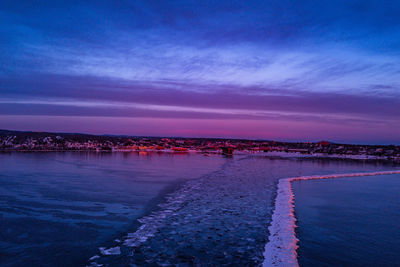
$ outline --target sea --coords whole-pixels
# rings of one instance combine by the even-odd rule
[[[291,182],[295,197],[295,213],[297,220],[297,237],[299,241],[298,258],[300,266],[400,266],[400,174],[355,177],[332,179],[297,181]]]
[[[278,179],[294,176],[388,170],[394,169],[392,165],[383,163],[311,158],[285,158],[260,155],[236,155],[229,157],[221,155],[193,153],[119,152],[107,153],[85,152],[10,152],[0,154],[0,266],[217,266],[260,266],[263,261],[264,248],[268,238],[268,228],[273,210]],[[312,225],[312,218],[308,221],[309,215],[321,212],[318,205],[308,209],[306,204],[318,202],[306,193],[303,197],[312,199],[302,201],[296,186],[296,211],[299,215],[300,253],[300,263],[304,266],[320,266],[317,259],[310,265],[310,259],[321,254],[321,249],[325,246],[324,255],[333,254],[341,255],[339,247],[325,244],[306,243],[319,235]],[[366,206],[374,206],[379,199],[378,193],[372,196],[363,193],[363,187],[353,185],[360,199],[366,198]],[[325,187],[321,185],[319,189],[328,188],[332,199],[324,200],[327,205],[333,205],[335,195],[331,186]],[[377,183],[382,186],[366,185],[379,190],[386,198],[386,185]],[[327,181],[307,181],[301,184],[302,190],[309,186]],[[336,207],[336,212],[346,212],[342,205],[353,202],[341,200],[342,206]],[[323,194],[315,197],[321,199],[327,196]],[[372,182],[383,181],[382,177]],[[397,184],[386,184],[394,188]],[[330,220],[324,215],[322,220]],[[361,255],[365,250],[357,250]],[[372,221],[367,228],[374,226]],[[369,243],[362,246],[374,246]],[[364,216],[361,208],[360,217]],[[302,212],[297,207],[303,207]],[[398,235],[392,235],[399,240]]]

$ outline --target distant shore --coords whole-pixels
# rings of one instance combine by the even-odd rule
[[[400,157],[372,156],[374,155],[359,155],[325,154],[323,153],[305,154],[297,152],[288,152],[274,151],[270,152],[256,151],[249,151],[243,150],[241,151],[236,151],[231,155],[257,155],[269,157],[290,158],[306,158],[335,159],[365,161],[382,161],[398,163],[400,164]],[[191,150],[182,151],[166,150],[154,150],[150,149],[144,150],[128,150],[124,149],[118,150],[119,149],[109,150],[94,150],[72,149],[65,149],[61,150],[57,149],[32,149],[34,150],[26,149],[9,149],[5,150],[0,149],[0,153],[13,152],[29,153],[30,152],[80,152],[103,153],[136,153],[145,155],[149,153],[160,153],[183,154],[198,153],[207,155],[208,154],[217,154],[224,155],[223,151],[217,150],[213,151]]]
[[[142,154],[155,152],[160,153],[175,153],[179,154],[186,153],[221,154],[227,155],[250,154],[259,154],[267,156],[306,158],[319,158],[365,160],[382,160],[394,162],[400,162],[400,146],[392,145],[368,145],[340,144],[327,141],[311,142],[283,142],[268,140],[227,139],[217,138],[192,138],[170,137],[140,137],[95,135],[67,133],[25,132],[0,130],[0,151],[5,152],[13,151],[30,152],[51,152],[55,151],[62,152],[68,151],[89,152],[133,152]]]

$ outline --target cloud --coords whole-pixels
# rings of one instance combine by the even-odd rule
[[[0,113],[9,116],[35,114],[39,116],[56,116],[165,119],[225,120],[285,122],[331,123],[335,125],[379,125],[389,131],[399,117],[400,87],[400,18],[397,13],[400,4],[395,1],[278,1],[151,1],[103,1],[94,3],[83,1],[73,5],[68,1],[47,2],[43,1],[3,1],[0,5],[0,18],[3,22],[0,32]]]
[[[58,105],[57,103],[69,103],[67,107],[74,103],[81,103],[83,107],[90,109],[101,104],[113,106],[122,109],[136,106],[140,108],[161,107],[176,111],[193,111],[198,112],[202,109],[207,112],[218,113],[228,110],[224,113],[236,114],[245,111],[253,114],[265,112],[271,112],[285,114],[319,114],[387,120],[395,119],[399,117],[400,96],[388,97],[382,96],[323,92],[312,92],[293,90],[280,90],[262,87],[249,87],[232,85],[194,84],[177,81],[151,82],[131,82],[123,80],[107,79],[100,79],[96,77],[48,76],[44,79],[36,77],[17,77],[13,79],[4,79],[0,85],[2,92],[0,100],[4,104]]]
[[[20,5],[7,4],[0,16],[8,23],[2,29],[3,36],[2,49],[9,53],[2,53],[0,60],[4,62],[0,68],[0,73],[45,73],[69,75],[85,75],[133,80],[160,80],[165,79],[245,85],[279,86],[284,83],[299,84],[307,90],[320,91],[334,91],[355,89],[365,91],[368,85],[380,83],[399,86],[400,74],[398,70],[400,60],[396,48],[400,47],[398,27],[400,20],[392,11],[399,6],[392,1],[382,5],[376,1],[351,2],[341,1],[300,2],[286,1],[274,2],[256,1],[251,3],[237,2],[173,2],[163,3],[159,1],[142,3],[124,1],[120,3],[104,2],[93,5],[86,3],[72,6],[62,2],[49,4],[39,3],[34,5],[23,1]]]

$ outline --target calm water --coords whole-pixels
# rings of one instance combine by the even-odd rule
[[[196,154],[108,153],[16,153],[0,154],[0,266],[81,266],[98,263],[113,266],[124,266],[128,264],[146,266],[180,264],[192,264],[256,266],[262,262],[262,255],[268,234],[267,230],[270,220],[277,179],[288,176],[391,169],[391,166],[373,165],[342,161],[283,159],[271,159],[259,156],[244,156],[229,158]],[[99,252],[99,247],[116,248],[122,252],[117,255],[104,255]],[[94,260],[88,261],[94,255],[100,256]]]
[[[298,221],[299,255],[299,262],[301,266],[400,266],[400,175],[383,175],[385,176],[330,179],[294,182],[293,187],[295,195],[295,210]]]
[[[144,154],[101,153],[24,153],[0,154],[0,265],[27,266],[84,265],[91,254],[95,254],[99,246],[112,240],[131,227],[134,220],[146,212],[146,207],[164,190],[183,180],[194,179],[219,168],[225,159],[198,155]]]

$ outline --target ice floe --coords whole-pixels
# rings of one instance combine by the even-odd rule
[[[100,256],[99,255],[95,255],[88,260],[90,261],[100,258]]]
[[[99,249],[101,254],[106,255],[117,255],[121,254],[121,251],[119,246],[115,247],[114,247],[107,249],[103,247],[100,247]]]

